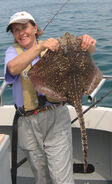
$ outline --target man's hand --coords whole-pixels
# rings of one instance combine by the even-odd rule
[[[86,34],[85,34],[80,37],[82,41],[82,43],[81,47],[83,51],[87,51],[87,50],[92,54],[96,49],[96,40],[90,36]]]
[[[58,51],[59,48],[59,44],[58,40],[57,40],[53,38],[50,38],[46,40],[41,43],[40,42],[41,51],[46,50],[44,49],[49,49],[54,52],[54,51]]]

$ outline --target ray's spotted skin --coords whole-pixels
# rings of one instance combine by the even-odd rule
[[[87,138],[85,124],[83,116],[82,107],[82,95],[89,95],[94,90],[101,80],[102,78],[102,74],[101,72],[95,64],[90,53],[87,51],[82,51],[81,46],[81,39],[67,32],[64,36],[62,36],[58,39],[60,46],[59,50],[57,52],[53,52],[49,50],[48,50],[42,58],[35,64],[29,72],[29,76],[36,90],[45,95],[53,99],[57,99],[59,101],[66,101],[73,106],[74,106],[78,116],[78,118],[80,125],[81,135],[82,145],[84,164],[84,172],[86,172],[87,164]]]

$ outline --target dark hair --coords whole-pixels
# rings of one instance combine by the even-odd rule
[[[37,24],[37,32],[35,35],[37,40],[43,33],[43,32],[38,26]],[[35,26],[36,24],[34,21],[30,20],[28,21],[33,25],[31,26]],[[13,33],[12,26],[12,24],[11,24],[8,29],[9,30]]]

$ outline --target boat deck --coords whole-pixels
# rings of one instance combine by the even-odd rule
[[[34,179],[35,178],[27,177],[18,177],[17,180],[17,184],[35,184]]]
[[[75,180],[74,184],[112,184],[112,181],[104,181],[96,180],[92,181],[88,180]],[[17,184],[36,184],[34,182],[34,178],[28,177],[27,178],[23,177],[18,177]]]

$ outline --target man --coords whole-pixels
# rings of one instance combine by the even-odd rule
[[[18,12],[12,16],[9,23],[7,27],[7,31],[11,31],[14,37],[16,43],[8,48],[5,55],[5,78],[8,83],[13,84],[13,96],[16,107],[20,114],[18,121],[18,139],[20,147],[24,150],[28,160],[30,164],[35,177],[36,184],[73,184],[72,163],[72,148],[71,123],[69,113],[67,107],[61,103],[54,102],[48,101],[46,97],[36,92],[33,87],[27,75],[29,68],[36,63],[40,59],[41,55],[46,49],[50,49],[54,52],[59,49],[59,43],[55,38],[50,38],[42,42],[40,42],[37,40],[42,33],[31,14],[24,12]],[[95,49],[96,40],[94,40],[90,35],[84,35],[81,37],[82,41],[82,48],[84,51],[88,50],[92,53]]]

